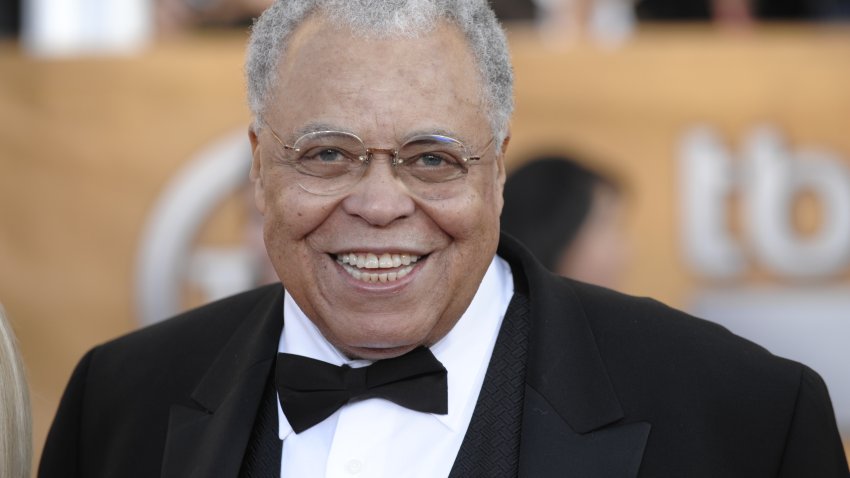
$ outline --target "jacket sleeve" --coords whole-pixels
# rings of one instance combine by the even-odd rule
[[[837,427],[832,405],[825,384],[819,375],[808,367],[803,366],[794,412],[787,436],[779,474],[780,478],[802,477],[835,478],[850,478],[847,461]]]
[[[76,478],[81,476],[81,436],[83,420],[82,414],[89,368],[93,350],[83,357],[75,369],[72,375],[60,402],[58,410],[46,440],[42,454],[38,472],[38,478]]]

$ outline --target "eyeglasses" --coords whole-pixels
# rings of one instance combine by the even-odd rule
[[[403,182],[410,192],[425,199],[437,200],[450,198],[463,192],[467,188],[465,178],[471,166],[481,159],[483,154],[493,143],[492,137],[478,155],[470,155],[464,144],[453,138],[437,134],[419,135],[408,140],[397,149],[368,148],[359,137],[351,133],[336,131],[320,131],[304,134],[291,145],[285,143],[273,129],[268,129],[283,149],[282,162],[292,167],[299,173],[298,184],[303,190],[316,195],[333,195],[343,193],[358,183],[376,153],[391,155],[391,163],[398,178]]]

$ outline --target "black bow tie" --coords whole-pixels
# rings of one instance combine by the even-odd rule
[[[278,354],[276,366],[276,381],[282,409],[294,431],[299,433],[324,420],[345,404],[355,399],[383,398],[410,409],[422,412],[441,414],[447,414],[447,371],[427,347],[419,347],[406,354],[395,358],[377,361],[369,366],[360,368],[352,368],[347,365],[337,366],[321,361],[297,355],[282,353]]]

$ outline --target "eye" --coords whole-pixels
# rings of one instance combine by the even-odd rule
[[[339,149],[331,148],[313,148],[300,157],[300,161],[305,162],[311,162],[316,161],[324,163],[341,162],[346,161],[348,155]]]
[[[440,167],[449,166],[456,161],[447,158],[443,155],[435,152],[429,152],[419,155],[414,161],[418,166],[427,167]]]
[[[325,145],[320,145],[306,150],[294,163],[296,170],[303,174],[320,178],[334,178],[349,174],[355,169],[362,166],[362,163],[356,159],[356,156],[342,148]]]
[[[438,183],[452,180],[462,176],[465,171],[459,159],[449,154],[442,152],[426,152],[415,156],[403,163],[405,171],[421,181],[429,183]]]

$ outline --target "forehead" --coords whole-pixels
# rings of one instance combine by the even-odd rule
[[[478,137],[487,134],[489,129],[478,70],[466,39],[457,27],[447,22],[438,24],[432,31],[421,33],[415,37],[398,36],[368,37],[354,33],[350,29],[332,24],[320,16],[314,16],[306,21],[293,35],[279,67],[279,79],[268,109],[270,119],[287,132],[297,131],[309,124],[331,125],[377,139],[396,139],[414,131],[456,131],[461,135]]]

